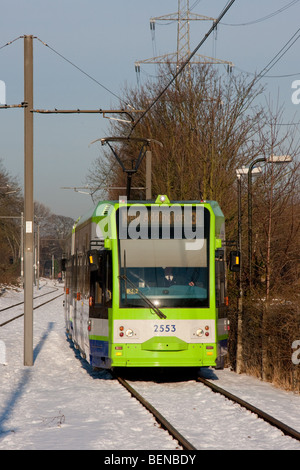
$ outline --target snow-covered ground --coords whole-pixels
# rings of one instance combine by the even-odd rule
[[[0,450],[21,449],[56,449],[147,450],[165,451],[178,449],[178,443],[159,427],[154,419],[108,372],[94,372],[86,362],[82,360],[70,345],[65,336],[62,297],[34,311],[34,367],[23,367],[23,317],[0,329]],[[157,383],[150,380],[135,381],[131,383],[198,449],[243,449],[300,450],[300,443],[288,437],[250,413],[192,380],[163,383]],[[244,375],[237,375],[228,370],[213,372],[218,384],[292,427],[300,432],[300,396],[295,394],[276,389],[272,385]],[[7,290],[0,300],[0,309],[21,299],[24,293]],[[40,294],[54,287],[41,282]],[[1,324],[6,312],[0,313]],[[18,314],[23,308],[19,307],[14,309]]]

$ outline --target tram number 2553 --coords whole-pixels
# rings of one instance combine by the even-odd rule
[[[154,327],[154,333],[171,333],[176,332],[176,325],[172,324],[160,325],[155,324]]]

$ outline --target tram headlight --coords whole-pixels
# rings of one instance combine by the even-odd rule
[[[198,337],[202,337],[204,333],[203,329],[199,328],[198,328],[196,332],[196,334]]]
[[[134,333],[132,329],[127,329],[125,334],[126,334],[127,337],[131,337],[135,334]]]

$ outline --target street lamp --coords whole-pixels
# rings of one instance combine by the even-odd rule
[[[243,175],[249,175],[249,168],[248,168],[244,166],[242,168],[236,169],[236,173],[238,186],[238,249],[240,253],[240,297],[242,297],[242,284],[241,280],[242,272],[242,225],[241,202],[241,179]],[[252,169],[252,174],[258,174],[262,172],[262,171],[261,167],[257,167]]]
[[[261,157],[257,159],[250,163],[248,171],[248,254],[249,276],[249,286],[251,289],[252,279],[252,174],[254,171],[253,169],[256,164],[262,162],[274,164],[282,164],[291,162],[292,158],[288,155],[274,156],[276,155],[272,154],[268,157]]]
[[[237,340],[236,363],[236,371],[239,375],[243,370],[243,364],[242,353],[243,347],[242,338],[243,320],[242,316],[243,308],[243,295],[242,272],[243,259],[242,254],[242,215],[241,204],[242,196],[241,198],[242,190],[241,181],[242,177],[247,175],[249,171],[248,167],[243,166],[242,168],[236,169],[237,182],[238,190],[238,239],[239,265],[239,286],[238,307],[237,330]],[[258,174],[262,172],[261,167],[257,167],[253,169],[252,173]]]
[[[238,249],[240,253],[240,296],[242,296],[241,289],[242,284],[241,284],[242,262],[242,225],[241,202],[241,180],[242,176],[249,175],[249,168],[242,166],[242,168],[236,169],[236,173],[238,186]],[[257,175],[261,173],[262,171],[261,166],[254,168],[250,171],[252,171],[252,175],[256,174]]]

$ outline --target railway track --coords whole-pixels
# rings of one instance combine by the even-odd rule
[[[243,407],[249,411],[255,414],[260,418],[277,428],[286,435],[300,441],[300,432],[297,431],[263,411],[225,390],[219,387],[208,380],[198,376],[197,381],[203,384],[208,387],[216,393],[218,393],[224,396],[235,403],[236,403]]]
[[[14,316],[0,323],[0,328],[24,316],[24,312],[21,312],[23,313]],[[62,293],[58,295],[34,307],[33,306],[33,310],[36,310],[41,307],[62,296],[64,294]],[[5,308],[1,310],[0,309],[0,313],[6,310],[8,310],[14,307],[24,304],[24,302],[18,302],[18,303]],[[60,289],[57,288],[47,293],[41,295],[34,298],[35,300],[50,294]]]
[[[154,417],[159,424],[160,424],[162,428],[169,432],[169,433],[174,439],[178,441],[183,450],[197,450],[188,440],[184,438],[180,432],[154,407],[144,398],[125,380],[119,376],[115,376],[122,386],[123,386],[129,391],[131,395],[139,401]]]
[[[292,428],[263,411],[259,409],[227,391],[217,386],[205,378],[197,377],[196,381],[211,389],[212,391],[225,397],[232,402],[241,406],[257,416],[269,424],[280,430],[283,434],[292,438],[300,442],[300,432]],[[191,450],[195,451],[198,449],[186,439],[170,422],[131,385],[121,377],[117,375],[114,375],[121,385],[127,389],[131,395],[135,398],[151,413],[162,428],[169,432],[169,433],[179,444],[183,450]]]
[[[25,302],[23,301],[13,304],[9,306],[3,307],[5,308],[0,309],[0,313],[23,304]],[[57,291],[59,289],[57,288],[54,289],[48,292],[35,297],[32,299],[34,300],[39,298],[50,294]]]

